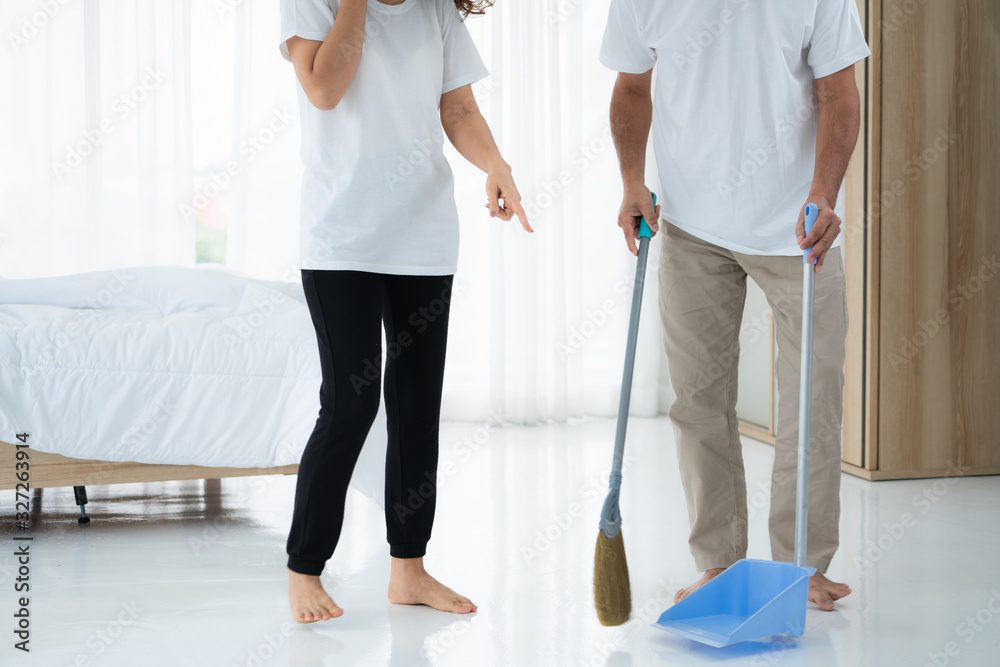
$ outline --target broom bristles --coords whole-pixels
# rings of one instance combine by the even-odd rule
[[[594,589],[595,604],[599,620],[603,626],[615,626],[624,624],[629,618],[631,613],[631,589],[622,533],[620,530],[614,538],[608,539],[603,531],[599,531],[595,552]]]

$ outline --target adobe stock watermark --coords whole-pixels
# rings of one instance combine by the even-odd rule
[[[555,0],[557,1],[548,3],[548,10],[546,14],[546,20],[550,27],[568,19],[583,6],[584,0]]]
[[[586,514],[589,520],[594,520],[596,528],[596,517],[587,510],[593,505],[603,503],[608,491],[608,474],[593,477],[584,482],[580,488],[581,502],[571,502],[564,511],[550,514],[548,523],[535,531],[533,542],[522,545],[520,549],[522,556],[528,564],[539,558],[567,534],[575,523]],[[636,460],[635,454],[626,450],[623,460],[622,473],[626,472]]]
[[[240,662],[234,664],[233,667],[261,667],[278,654],[279,650],[288,642],[293,630],[292,623],[284,622],[274,631],[264,633],[260,642],[247,649],[245,656]]]
[[[760,512],[768,507],[775,487],[781,489],[790,494],[794,495],[798,461],[797,448],[790,448],[780,454],[784,465],[777,466],[779,453],[775,453],[775,470],[769,479],[757,482],[752,492],[748,487],[747,512],[747,521],[751,520]],[[834,443],[838,446],[841,441],[842,427],[840,423],[832,421],[825,416],[817,417],[814,412],[809,447],[811,454],[818,454],[824,447],[825,443]],[[743,521],[740,517],[732,515],[731,522]]]
[[[578,326],[572,327],[565,342],[558,342],[555,347],[560,359],[564,359],[582,349],[590,339],[594,337],[611,319],[618,310],[621,301],[609,298],[604,300],[598,308],[589,310],[585,314],[585,318]],[[619,287],[616,285],[616,293]]]
[[[902,166],[902,175],[895,178],[879,192],[872,195],[871,210],[865,210],[865,202],[859,202],[859,206],[852,215],[845,214],[843,229],[846,238],[856,241],[862,238],[872,217],[883,211],[890,210],[901,197],[906,194],[911,186],[922,178],[930,168],[944,156],[960,139],[962,135],[946,127],[939,127],[929,145],[922,152],[911,155]]]
[[[564,360],[582,349],[612,320],[612,316],[632,297],[635,278],[633,274],[625,273],[615,283],[613,289],[614,297],[605,299],[597,308],[588,309],[582,321],[570,328],[565,341],[555,343],[555,349],[560,359]],[[651,275],[658,270],[659,258],[658,246],[651,246],[647,259],[645,279],[649,279]]]
[[[85,162],[87,158],[98,150],[108,136],[114,134],[118,127],[145,101],[153,97],[155,90],[168,78],[169,73],[157,67],[146,67],[144,76],[134,86],[117,97],[110,106],[110,114],[103,117],[94,128],[85,129],[81,138],[67,148],[62,161],[54,160],[51,165],[54,174],[62,181]]]
[[[364,28],[356,28],[350,41],[343,42],[340,47],[342,57],[347,60],[363,50],[363,45],[365,40],[377,37],[385,29],[392,15],[381,12],[370,12],[367,16],[368,20],[365,21]]]
[[[673,51],[671,58],[675,68],[679,72],[698,60],[716,41],[738,17],[731,7],[724,7],[715,18],[703,20],[701,27],[693,27],[692,31],[697,30],[686,41],[681,49]],[[749,6],[751,0],[733,0],[733,4],[737,10],[741,12]]]
[[[978,638],[1000,613],[1000,591],[995,588],[990,591],[991,595],[982,607],[973,614],[968,615],[956,627],[954,633],[964,640],[966,647]],[[924,663],[922,667],[946,667],[951,664],[953,659],[959,657],[962,652],[962,647],[956,640],[949,640],[940,650],[927,653],[928,661]]]
[[[589,657],[579,663],[585,667],[604,667],[612,655],[626,647],[629,641],[629,637],[643,631],[652,623],[657,620],[664,610],[673,603],[673,595],[671,591],[677,588],[673,579],[665,580],[661,578],[657,583],[653,596],[648,598],[641,603],[633,606],[632,614],[627,622],[614,630],[609,640],[599,642],[595,649]]]
[[[212,8],[220,20],[224,20],[235,13],[236,8],[245,4],[245,0],[213,0]]]
[[[908,189],[908,185],[916,182],[961,138],[961,134],[954,132],[947,128],[939,127],[929,145],[922,152],[911,155],[904,163],[902,169],[902,177],[895,178],[873,201],[873,209],[878,210],[884,210],[890,208],[895,204],[897,199],[906,193]]]
[[[285,129],[289,127],[295,119],[295,114],[285,108],[275,109],[261,128],[244,138],[237,150],[237,156],[227,161],[225,165],[209,174],[204,183],[196,189],[190,203],[179,203],[178,209],[184,222],[190,225],[195,223],[198,213],[204,210],[218,197],[229,189],[233,181],[259,154],[267,149]]]
[[[466,634],[472,627],[475,620],[461,619],[450,624],[445,628],[427,639],[425,643],[425,648],[428,660],[442,657],[447,651],[453,647],[460,637]]]
[[[801,289],[784,288],[767,293],[767,304],[759,314],[748,320],[744,317],[747,326],[741,328],[739,335],[739,343],[756,343],[764,334],[771,336],[771,324],[774,319],[774,311],[772,305],[781,313],[798,313],[801,308]],[[730,348],[713,357],[710,362],[699,366],[696,378],[686,383],[682,396],[688,399],[705,390],[731,371],[733,365],[738,363],[739,351],[735,352]],[[706,295],[702,295],[701,301],[711,303],[712,299]]]
[[[126,288],[135,279],[128,269],[118,269],[110,272],[112,276],[105,286],[85,301],[86,309],[80,309],[80,314],[66,325],[62,330],[50,335],[49,342],[42,347],[32,366],[22,366],[23,371],[29,376],[43,370],[45,366],[54,360],[58,351],[67,347],[73,339],[82,333],[84,328],[97,317],[96,312],[112,303]]]
[[[534,219],[559,200],[565,193],[588,168],[614,147],[611,127],[608,125],[603,127],[600,133],[582,145],[571,157],[570,161],[571,167],[563,167],[556,176],[543,182],[540,187],[533,188],[536,194],[523,198],[522,205],[529,219]]]
[[[716,182],[716,189],[723,194],[732,194],[745,185],[773,156],[777,155],[781,142],[792,138],[799,129],[812,118],[819,107],[819,101],[816,95],[812,93],[805,102],[779,119],[776,125],[777,135],[768,139],[761,145],[745,151],[739,164],[731,167],[727,178]]]
[[[949,459],[947,476],[934,481],[912,497],[911,502],[918,514],[906,510],[900,515],[898,521],[883,524],[879,536],[874,540],[867,538],[864,551],[851,559],[859,572],[883,559],[885,554],[901,542],[909,530],[918,524],[918,515],[926,515],[971,468],[967,466],[958,466]]]
[[[8,40],[15,53],[19,53],[22,48],[41,33],[57,15],[63,7],[69,4],[70,0],[40,0],[37,4],[38,10],[27,16],[22,17],[18,30],[8,32]]]
[[[288,297],[282,292],[275,290],[271,290],[269,295],[254,301],[254,310],[248,314],[239,315],[234,318],[227,318],[224,322],[227,328],[231,329],[233,333],[226,332],[225,339],[230,349],[234,349],[240,344],[251,338],[277,311],[279,306],[286,302]]]
[[[786,621],[785,626],[786,632],[776,636],[771,640],[771,643],[766,652],[756,655],[751,662],[751,667],[769,667],[777,664],[785,652],[793,648],[797,645],[797,634],[801,635],[801,628],[797,628],[791,621]]]
[[[433,156],[441,153],[446,135],[442,125],[434,128],[428,136],[413,141],[412,149],[398,156],[395,170],[383,170],[383,178],[390,192],[395,192],[398,187],[419,171],[422,166],[432,162]],[[472,85],[474,97],[479,100],[488,100],[500,85],[499,79],[494,77],[488,77]],[[451,113],[455,117],[462,117],[464,112],[460,110]],[[444,118],[442,124],[447,125],[448,118]]]
[[[749,318],[745,315],[744,320],[745,326],[741,328],[739,339],[741,343],[756,343],[764,334],[771,336],[771,327],[774,320],[774,313],[770,304],[775,303],[782,312],[798,312],[801,308],[801,291],[787,288],[767,294],[768,299],[764,308],[756,315]]]
[[[801,105],[781,118],[776,125],[776,136],[768,139],[762,144],[744,152],[738,165],[731,167],[727,177],[716,182],[716,189],[723,194],[732,194],[748,182],[778,151],[779,146],[814,116],[822,102],[813,94]],[[961,138],[960,134],[940,126],[929,145],[920,153],[910,156],[902,166],[902,176],[895,179],[873,199],[873,210],[890,208],[907,190],[907,183],[915,183]]]
[[[387,340],[386,350],[374,359],[365,359],[363,374],[351,373],[349,380],[356,395],[360,396],[363,389],[368,388],[382,377],[382,360],[395,360],[416,341],[416,337],[424,333],[442,316],[449,310],[449,305],[456,294],[460,294],[462,290],[453,288],[453,278],[448,277],[444,282],[445,287],[438,296],[409,315],[406,321],[410,328],[397,331],[391,340]]]
[[[395,192],[396,188],[417,172],[421,166],[432,161],[432,156],[441,150],[445,136],[444,131],[441,127],[436,127],[427,138],[413,141],[413,149],[404,155],[399,155],[396,170],[392,172],[387,170],[383,172],[383,177],[390,192]]]
[[[983,257],[977,270],[966,282],[949,291],[946,296],[947,306],[942,306],[929,318],[921,320],[917,323],[917,330],[908,337],[902,337],[898,350],[890,353],[888,359],[891,369],[895,371],[900,367],[911,362],[918,354],[937,334],[944,330],[953,315],[964,308],[1000,271],[1000,264],[995,255],[989,258]]]
[[[887,14],[883,15],[881,22],[881,32],[886,36],[899,31],[908,20],[929,0],[905,0],[902,2],[893,4],[891,9]]]
[[[238,522],[224,515],[215,517],[204,523],[199,534],[188,538],[188,545],[196,555],[207,549],[217,542],[229,527],[242,525]],[[240,479],[250,488],[243,487],[233,498],[233,505],[242,506],[264,491],[282,477],[278,475],[257,475]],[[279,444],[276,453],[278,459],[286,459],[290,453],[298,453],[301,449],[295,446],[290,440],[282,439]],[[324,576],[328,575],[330,567],[324,570]]]
[[[145,611],[137,607],[134,601],[130,603],[122,602],[120,606],[120,610],[116,618],[108,622],[102,627],[89,634],[84,644],[88,650],[78,653],[71,662],[66,663],[65,667],[91,667],[100,663],[94,660],[102,655],[125,633],[126,629],[133,626],[139,618],[140,611]],[[61,663],[59,667],[63,667]]]
[[[436,497],[437,490],[441,483],[457,474],[459,468],[451,457],[438,462],[436,473],[429,471],[424,472],[425,481],[421,482],[416,488],[410,487],[403,502],[395,502],[392,509],[401,523],[405,523],[408,518],[414,515],[432,498]],[[491,438],[493,432],[503,426],[503,418],[491,409],[485,424],[479,426],[455,445],[454,450],[456,457],[464,462],[471,460],[472,456],[485,446]]]
[[[245,487],[233,496],[233,503],[238,506],[246,504],[254,497],[262,493],[283,476],[279,475],[257,475],[243,478],[246,482]],[[275,451],[274,461],[291,460],[300,458],[305,442],[298,445],[284,437],[279,443]]]
[[[144,419],[129,428],[121,438],[119,443],[130,447],[134,447],[149,439],[159,426],[168,421],[177,409],[177,405],[156,398],[152,403]]]

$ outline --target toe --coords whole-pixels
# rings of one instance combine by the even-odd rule
[[[821,591],[816,591],[811,597],[812,601],[818,605],[822,609],[826,611],[832,611],[834,608],[833,600],[828,593]]]
[[[830,592],[830,596],[831,596],[833,600],[837,600],[847,596],[852,592],[850,588],[845,585],[835,590]]]

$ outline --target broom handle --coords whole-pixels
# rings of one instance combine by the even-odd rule
[[[807,261],[812,246],[803,251],[803,283],[799,407],[796,504],[795,525],[795,566],[806,567],[810,454],[811,396],[815,275],[814,264]],[[810,233],[818,215],[818,207],[810,202],[806,207],[804,224],[806,236]]]
[[[617,489],[621,483],[621,473],[632,382],[642,298],[649,243],[652,233],[645,219],[641,218],[640,226],[638,259],[634,284],[626,350],[618,413],[614,455],[610,483],[611,489]],[[656,194],[651,192],[654,210],[656,205]]]

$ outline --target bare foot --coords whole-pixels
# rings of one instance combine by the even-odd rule
[[[388,597],[389,601],[396,604],[415,605],[423,604],[438,610],[461,614],[465,614],[477,611],[477,607],[468,599],[458,594],[432,577],[424,570],[422,557],[405,559],[392,558]]]
[[[724,571],[724,568],[714,568],[706,571],[698,581],[691,585],[676,592],[673,600],[675,604],[679,602],[706,584]]]
[[[289,597],[292,617],[296,622],[305,624],[340,617],[344,612],[323,589],[319,576],[312,576],[300,574],[289,569]]]
[[[816,603],[822,610],[831,611],[834,609],[834,601],[843,598],[852,592],[848,585],[834,582],[827,578],[824,574],[818,572],[810,578],[808,597],[809,601]]]

